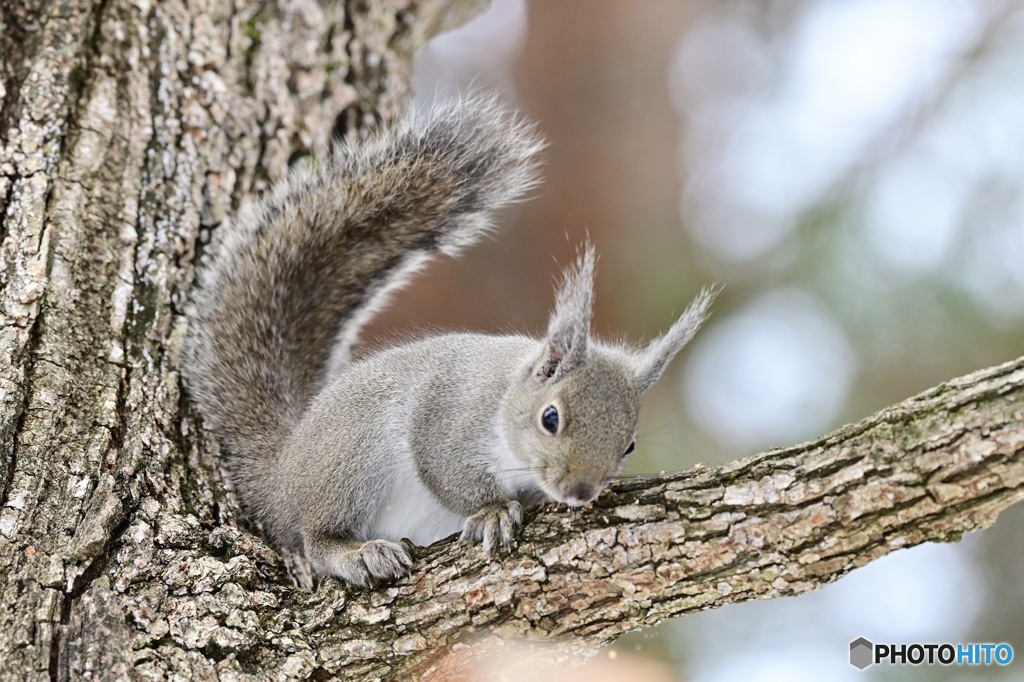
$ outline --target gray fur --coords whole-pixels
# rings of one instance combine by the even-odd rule
[[[462,542],[481,542],[488,556],[510,547],[526,507],[548,498],[576,506],[592,501],[619,467],[634,435],[641,397],[701,322],[711,296],[705,291],[669,332],[642,351],[602,343],[589,336],[595,255],[589,246],[565,276],[545,338],[454,333],[424,338],[353,361],[350,354],[361,327],[433,252],[455,253],[487,232],[492,211],[520,197],[535,184],[540,141],[533,128],[488,98],[473,96],[442,106],[421,118],[412,117],[368,143],[338,146],[325,162],[288,177],[254,210],[238,218],[216,258],[205,267],[196,299],[184,370],[189,388],[207,423],[222,441],[230,473],[244,507],[277,544],[302,550],[316,571],[366,586],[406,574],[412,562],[403,537],[423,545],[462,529]],[[540,418],[547,406],[557,406],[560,420],[555,436],[545,429]]]

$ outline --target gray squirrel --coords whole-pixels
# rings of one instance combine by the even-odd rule
[[[360,329],[433,253],[456,254],[488,232],[492,213],[536,186],[542,142],[534,126],[489,97],[472,94],[409,117],[365,142],[337,144],[330,157],[291,174],[253,208],[235,219],[218,252],[202,269],[183,366],[188,388],[205,422],[222,444],[227,469],[244,509],[278,545],[302,552],[315,572],[366,586],[408,574],[413,560],[403,538],[421,545],[460,531],[462,543],[481,542],[488,557],[510,549],[524,508],[550,499],[577,508],[595,499],[633,449],[641,398],[702,324],[713,294],[704,289],[667,333],[641,349],[606,343],[589,336],[595,255],[589,244],[563,276],[545,338],[448,332],[393,346],[356,360],[352,355]]]

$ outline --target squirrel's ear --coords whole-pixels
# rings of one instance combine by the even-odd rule
[[[636,357],[635,373],[641,392],[647,391],[658,379],[674,356],[689,342],[706,319],[709,306],[719,291],[715,288],[704,288],[691,303],[683,314],[664,335],[654,340],[642,351]]]
[[[593,246],[587,243],[573,265],[566,269],[556,297],[555,309],[551,316],[545,341],[545,350],[535,373],[544,380],[561,376],[581,364],[585,357],[590,328],[596,255]]]

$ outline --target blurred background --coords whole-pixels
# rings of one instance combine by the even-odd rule
[[[736,1],[494,0],[490,10],[459,30],[437,38],[416,57],[417,105],[471,86],[498,90],[539,124],[549,140],[544,185],[531,200],[508,212],[496,237],[459,261],[438,263],[401,296],[373,329],[378,341],[425,328],[544,331],[557,274],[588,233],[600,252],[594,328],[599,335],[646,339],[665,329],[704,283],[725,285],[710,322],[648,397],[629,473],[647,473],[717,463],[820,435],[953,377],[1015,358],[1024,351],[1024,2],[988,0],[836,0]],[[1024,508],[1006,511],[996,526],[955,545],[928,545],[895,553],[818,592],[795,598],[736,605],[671,622],[621,639],[612,651],[658,658],[680,680],[1024,679]],[[851,668],[847,643],[861,635],[875,642],[1009,642],[1017,654],[1010,668]]]

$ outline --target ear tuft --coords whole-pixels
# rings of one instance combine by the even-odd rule
[[[671,360],[693,337],[707,318],[710,305],[721,288],[717,287],[705,287],[691,303],[683,314],[664,335],[651,342],[646,349],[640,352],[636,359],[636,378],[640,386],[641,392],[646,392],[660,377]]]
[[[566,269],[556,296],[555,308],[549,321],[547,336],[545,340],[546,348],[544,357],[538,368],[537,375],[545,379],[558,378],[581,364],[585,357],[590,328],[596,255],[593,246],[587,242],[573,265]]]

